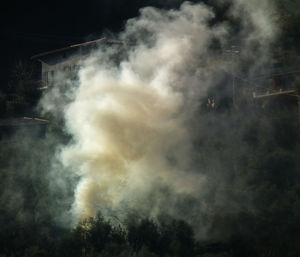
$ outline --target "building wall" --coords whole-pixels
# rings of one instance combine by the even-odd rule
[[[76,73],[78,71],[81,64],[80,64],[82,60],[82,56],[78,56],[73,58],[62,60],[64,59],[60,59],[60,61],[54,64],[45,60],[41,60],[42,66],[42,72],[41,70],[42,76],[42,80],[43,86],[52,86],[54,82],[56,75],[57,77],[58,72],[72,72]],[[51,58],[55,58],[57,57],[53,57]]]

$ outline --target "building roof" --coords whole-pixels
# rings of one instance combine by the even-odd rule
[[[290,90],[282,90],[274,91],[270,92],[260,93],[253,92],[253,97],[254,99],[263,98],[274,96],[283,95],[290,95],[297,96],[296,94],[296,90],[292,90],[294,89]]]
[[[69,50],[87,46],[91,45],[95,45],[100,43],[111,44],[121,44],[134,45],[131,43],[119,40],[115,40],[111,39],[102,38],[100,39],[99,39],[82,43],[71,45],[66,47],[53,50],[45,52],[32,56],[31,59],[35,59],[53,54],[60,52],[68,51]]]
[[[20,118],[16,118],[0,119],[0,127],[4,127],[19,126],[26,126],[41,125],[45,125],[49,124],[49,120],[41,119],[37,118],[21,117]]]

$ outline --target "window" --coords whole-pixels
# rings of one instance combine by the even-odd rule
[[[69,66],[64,66],[63,71],[66,72],[71,70],[71,67]]]
[[[47,72],[43,72],[42,75],[42,80],[45,85],[49,84],[48,83],[48,72],[46,71]]]

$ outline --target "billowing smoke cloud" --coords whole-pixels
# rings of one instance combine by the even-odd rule
[[[212,7],[202,4],[183,3],[178,10],[161,10],[150,7],[141,9],[139,17],[129,20],[119,38],[125,42],[135,42],[129,45],[101,46],[84,62],[78,75],[80,80],[75,87],[70,88],[71,96],[63,107],[66,129],[73,137],[72,143],[62,149],[60,157],[65,167],[71,168],[81,178],[75,190],[75,201],[73,205],[73,214],[76,219],[92,216],[98,211],[113,213],[120,216],[131,210],[137,210],[153,217],[163,213],[188,220],[207,209],[203,196],[207,191],[207,170],[201,168],[195,155],[194,143],[199,134],[195,127],[199,128],[197,112],[208,89],[222,82],[228,74],[241,72],[242,62],[252,62],[251,69],[243,73],[249,76],[262,67],[269,59],[268,48],[275,34],[270,15],[270,6],[264,1],[237,1],[232,2],[227,14],[230,20],[239,21],[239,27],[234,31],[229,22],[217,21]],[[232,44],[239,43],[239,60],[232,62]],[[59,96],[53,91],[45,98],[44,107],[48,110],[52,110],[47,103]],[[122,51],[122,57],[116,64],[115,57],[120,56]]]

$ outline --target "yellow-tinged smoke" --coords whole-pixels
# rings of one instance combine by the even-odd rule
[[[120,206],[126,208],[137,207],[146,210],[149,215],[155,215],[163,209],[172,214],[176,195],[190,195],[201,200],[201,190],[206,178],[193,166],[193,135],[197,133],[193,131],[192,126],[197,120],[194,115],[198,107],[199,99],[208,88],[222,80],[221,71],[231,72],[235,67],[224,61],[209,48],[212,40],[218,40],[222,48],[228,47],[231,38],[226,22],[213,26],[208,25],[214,15],[210,8],[202,4],[193,4],[186,2],[177,10],[163,11],[152,8],[143,8],[139,18],[128,20],[125,31],[119,37],[127,42],[135,38],[136,44],[127,48],[125,56],[117,65],[111,60],[120,52],[120,47],[100,47],[85,62],[79,73],[79,86],[75,93],[74,100],[68,104],[64,114],[68,132],[74,136],[74,142],[62,150],[61,157],[64,165],[73,167],[81,178],[75,192],[75,200],[73,211],[77,219],[95,215],[97,211],[105,209],[119,210]],[[248,30],[245,22],[241,41],[245,46],[245,55],[253,54],[247,47],[255,40],[260,40],[260,47],[254,50],[262,57],[267,53],[266,49],[272,38],[272,30],[268,16],[261,15],[260,11],[255,15],[246,11],[253,11],[252,5],[236,1],[231,14],[236,15],[240,9],[252,28]],[[167,193],[156,193],[165,187]],[[264,21],[259,24],[255,21],[259,18]],[[148,201],[154,195],[155,200]]]
[[[128,67],[123,69],[121,74],[115,76],[104,71],[99,71],[97,66],[91,66],[81,72],[81,86],[74,101],[69,107],[67,114],[69,128],[76,136],[76,144],[63,151],[63,159],[66,165],[74,164],[78,165],[83,178],[76,191],[76,209],[84,216],[94,215],[97,210],[103,205],[111,208],[115,207],[130,190],[142,189],[153,182],[153,179],[162,179],[168,181],[167,183],[176,183],[169,180],[174,167],[170,167],[165,159],[167,154],[176,148],[183,147],[188,137],[182,118],[178,115],[183,104],[182,95],[165,87],[165,81],[159,80],[151,81],[147,84],[136,76]],[[126,187],[122,189],[122,184],[126,179]],[[136,191],[137,194],[143,191]],[[180,190],[190,190],[188,188]]]

